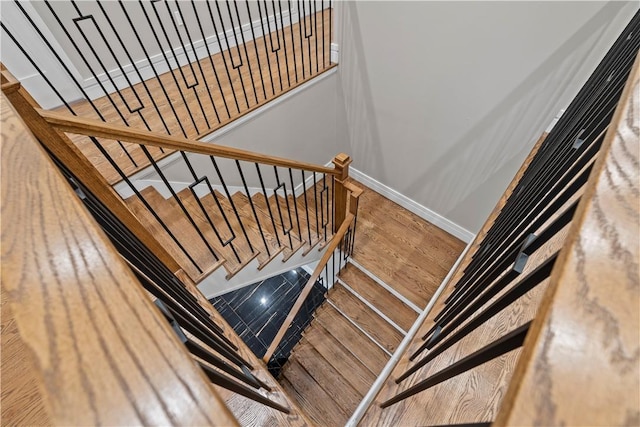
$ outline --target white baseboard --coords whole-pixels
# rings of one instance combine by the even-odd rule
[[[467,243],[471,242],[475,238],[475,234],[469,231],[463,227],[446,218],[382,183],[354,168],[350,168],[350,175],[351,177],[367,186],[392,201],[427,221]]]

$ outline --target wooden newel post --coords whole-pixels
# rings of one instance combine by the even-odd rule
[[[335,234],[344,220],[345,219],[348,207],[348,192],[345,186],[346,181],[349,176],[349,165],[351,164],[352,160],[347,154],[341,153],[336,155],[332,161],[337,174],[336,175],[334,187],[334,222],[333,226]]]

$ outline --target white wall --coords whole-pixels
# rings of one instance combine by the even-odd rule
[[[252,113],[247,121],[220,136],[212,139],[214,143],[320,165],[324,165],[336,155],[348,149],[345,136],[337,126],[338,121],[342,121],[337,108],[340,101],[338,88],[339,84],[338,73],[332,72],[305,85],[299,93],[277,100],[275,105],[261,108],[257,114]],[[192,178],[183,161],[180,159],[174,163],[162,168],[165,175],[171,182],[193,182]],[[220,159],[218,163],[229,186],[242,186],[234,161]],[[195,154],[188,155],[197,173],[210,175],[215,173],[208,157]],[[241,162],[249,187],[259,187],[254,165],[245,162]],[[276,185],[272,167],[262,166],[266,186],[271,189]],[[290,191],[289,178],[285,171],[279,171],[281,181],[287,181],[287,191]],[[294,176],[294,185],[299,183],[299,171]],[[143,179],[158,179],[151,173]],[[212,178],[217,181],[213,174]]]
[[[637,9],[637,2],[440,2],[358,1],[340,3],[338,31],[340,47],[340,87],[344,120],[339,125],[348,139],[355,168],[472,232],[478,230],[540,135],[559,110],[568,104]]]

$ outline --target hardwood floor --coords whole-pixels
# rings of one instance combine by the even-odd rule
[[[330,61],[331,34],[330,13],[328,9],[306,18],[306,25],[317,25],[317,29],[308,39],[301,35],[300,23],[296,23],[281,30],[255,40],[248,40],[242,48],[223,51],[190,64],[120,91],[124,99],[133,99],[137,94],[144,108],[136,112],[130,112],[119,95],[107,95],[92,101],[107,123],[125,124],[142,129],[194,139],[200,138],[220,128],[335,66]],[[139,145],[98,138],[99,147],[86,136],[70,135],[72,140],[111,185],[121,181],[122,177],[108,161],[101,150],[106,151],[127,177],[151,164],[149,158]],[[72,104],[73,111],[79,116],[100,120],[92,105],[86,99]],[[189,89],[180,79],[174,79],[172,73],[182,72],[190,76],[192,65],[201,83]],[[168,150],[162,151],[154,147],[148,147],[149,155],[156,161],[172,153]],[[272,51],[268,46],[270,38],[281,40],[285,37],[287,45]],[[241,64],[238,68],[223,72],[225,63]],[[65,107],[59,107],[57,111],[69,112]]]
[[[463,248],[463,243],[424,221],[369,189],[365,188],[360,204],[356,242],[356,260],[368,273],[351,263],[339,274],[339,280],[328,293],[328,299],[317,311],[300,344],[295,347],[289,360],[284,366],[280,380],[289,394],[315,423],[324,426],[344,425],[386,364],[418,316],[418,312],[406,300],[416,305],[425,305],[435,289],[434,281],[442,279]],[[387,288],[371,277],[372,272],[384,274]],[[417,282],[425,284],[416,289],[410,274],[417,274]],[[410,272],[402,271],[410,267]],[[390,259],[383,258],[392,254]]]
[[[352,289],[360,295],[363,295],[373,306],[406,332],[411,328],[419,313],[414,310],[405,303],[396,297],[388,290],[381,286],[355,266],[350,262],[340,274],[340,278]]]
[[[463,242],[401,207],[372,190],[357,182],[357,185],[366,189],[360,199],[356,240],[353,259],[420,308],[424,308],[465,246]]]

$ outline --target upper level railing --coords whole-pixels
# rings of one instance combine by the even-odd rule
[[[3,34],[3,62],[11,68],[20,68],[28,78],[28,87],[37,102],[45,108],[78,116],[191,139],[202,137],[331,68],[331,50],[333,10],[331,0],[275,1],[172,1],[168,0],[120,1],[46,1],[32,3],[13,1],[4,3],[0,23]],[[127,176],[151,164],[147,154],[157,161],[172,151],[161,148],[145,152],[136,146],[113,139],[107,146],[119,167]],[[100,154],[87,136],[74,135],[72,139],[90,159]],[[123,179],[106,164],[107,181],[114,183]]]
[[[375,408],[370,411],[369,420],[386,419],[398,424],[415,423],[425,425],[466,422],[470,425],[489,425],[495,421],[489,415],[499,411],[496,425],[545,425],[626,424],[638,408],[638,294],[639,142],[638,88],[640,83],[640,11],[626,28],[552,130],[535,148],[436,303],[437,309],[421,327]],[[478,411],[464,411],[466,419],[450,412],[445,420],[420,412],[434,399],[434,386],[446,384],[449,398],[458,403],[466,392],[466,379],[487,393],[479,396]],[[490,396],[504,395],[507,381],[508,391],[502,403]],[[508,366],[518,363],[512,377]]]

